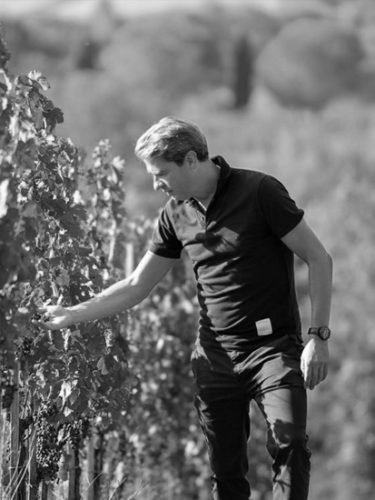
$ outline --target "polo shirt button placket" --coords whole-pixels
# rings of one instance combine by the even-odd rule
[[[204,229],[206,228],[206,214],[203,213],[201,208],[196,200],[191,200],[191,205],[194,209],[195,210],[198,221],[201,227]]]
[[[204,214],[203,214],[199,211],[198,210],[198,215],[200,223],[203,229],[204,228],[206,227],[206,218]]]

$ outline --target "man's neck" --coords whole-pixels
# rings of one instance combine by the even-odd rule
[[[214,163],[209,159],[208,162],[201,165],[200,169],[199,178],[199,186],[196,193],[194,197],[197,202],[206,210],[208,206],[215,194],[220,173],[220,167]]]

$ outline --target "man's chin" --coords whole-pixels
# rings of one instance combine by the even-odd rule
[[[187,200],[187,198],[185,197],[179,196],[181,197],[179,197],[175,195],[171,195],[171,197],[174,201],[179,202],[183,202]]]
[[[174,201],[179,202],[183,201],[186,199],[184,198],[183,197],[178,195],[179,194],[172,193],[168,193],[168,197],[173,199]]]

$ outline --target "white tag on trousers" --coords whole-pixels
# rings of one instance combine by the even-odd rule
[[[257,330],[258,336],[263,336],[273,334],[272,325],[270,318],[266,318],[261,320],[260,320],[255,323]]]

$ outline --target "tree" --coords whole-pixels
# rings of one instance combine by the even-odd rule
[[[245,35],[240,35],[235,43],[234,54],[233,88],[234,96],[234,108],[239,109],[243,108],[247,105],[250,98],[254,83],[253,81],[254,77],[254,56],[250,42]]]

